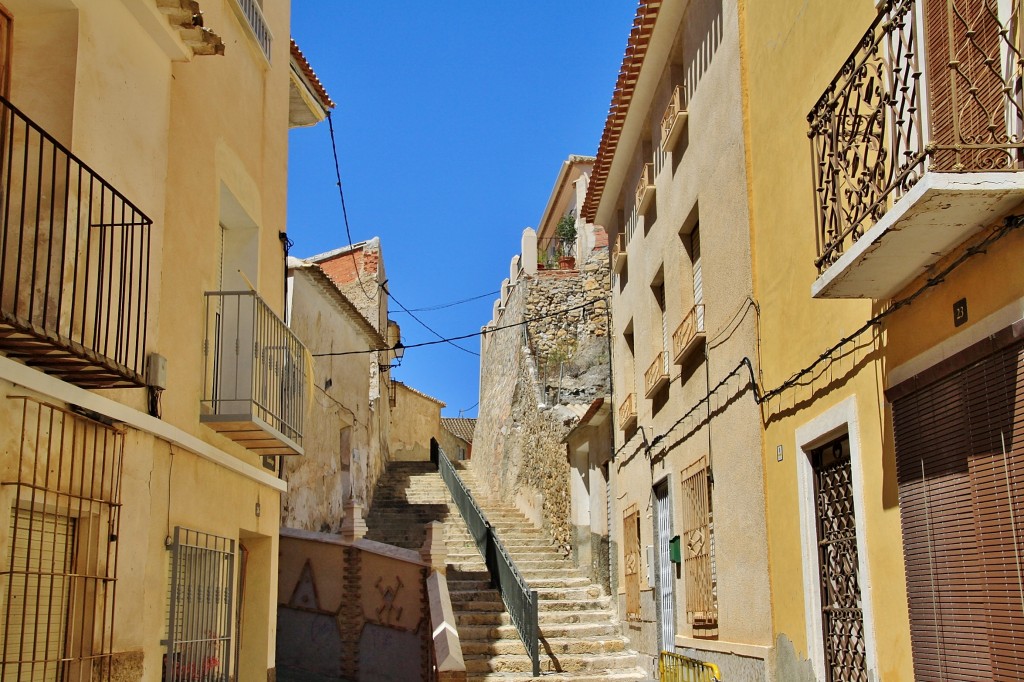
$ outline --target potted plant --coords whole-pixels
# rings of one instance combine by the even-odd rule
[[[560,241],[559,246],[559,265],[560,269],[575,269],[575,258],[572,254],[575,241],[577,236],[576,221],[574,211],[570,211],[559,220],[556,226],[555,233]]]

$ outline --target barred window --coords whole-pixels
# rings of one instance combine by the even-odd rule
[[[233,672],[231,628],[233,596],[232,583],[234,572],[235,540],[175,526],[171,550],[171,584],[169,602],[167,653],[164,679],[168,682],[201,680],[205,682],[230,682]]]
[[[706,459],[703,458],[682,472],[683,508],[683,551],[687,615],[687,619],[694,627],[695,631],[716,628],[718,620],[717,580],[714,551],[714,528],[711,484]]]
[[[113,609],[116,577],[123,433],[118,429],[78,415],[57,406],[24,397],[12,397],[21,405],[22,423],[17,452],[3,452],[12,462],[12,478],[0,481],[1,495],[11,500],[2,540],[6,545],[7,561],[0,568],[0,679],[43,681],[71,679],[108,680],[112,647]]]

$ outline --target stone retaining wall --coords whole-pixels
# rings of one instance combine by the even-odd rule
[[[495,325],[500,327],[591,302],[590,306],[528,323],[526,338],[520,326],[489,333],[481,360],[481,401],[473,448],[474,470],[493,493],[518,504],[527,515],[538,520],[567,555],[572,547],[569,470],[563,439],[580,415],[563,406],[567,404],[589,404],[594,398],[609,395],[607,335],[608,311],[605,296],[608,284],[607,251],[597,251],[579,270],[541,271],[535,276],[524,275],[513,285]]]

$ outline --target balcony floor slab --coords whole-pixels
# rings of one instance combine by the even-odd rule
[[[1024,201],[1024,172],[952,173],[929,172],[850,248],[813,283],[811,293],[814,298],[867,298],[879,300],[891,298],[956,246],[984,227],[993,224]]]

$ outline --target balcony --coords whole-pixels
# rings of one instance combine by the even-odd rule
[[[668,352],[663,351],[658,353],[655,359],[645,373],[645,398],[651,398],[659,391],[669,383],[669,371]]]
[[[307,386],[307,350],[286,325],[254,291],[218,291],[206,293],[206,329],[203,348],[205,368],[203,397],[199,420],[260,456],[304,454],[301,445]]]
[[[999,220],[1024,198],[1024,179],[1021,162],[1024,139],[1021,60],[1017,22],[1019,0],[1004,4],[986,3],[976,12],[960,12],[951,4],[917,0],[886,0],[863,39],[808,115],[814,166],[818,277],[811,294],[821,298],[890,298],[952,249],[980,229]],[[920,18],[927,6],[931,28],[926,34]]]
[[[673,149],[686,126],[688,118],[688,111],[683,107],[684,97],[682,86],[676,86],[661,121],[661,148],[665,151]]]
[[[648,163],[644,165],[636,190],[635,199],[637,214],[644,214],[654,198],[655,191],[654,178],[654,163]]]
[[[236,0],[236,11],[240,13],[244,20],[259,48],[269,62],[271,57],[271,49],[273,37],[269,29],[259,1],[255,0]]]
[[[83,388],[145,387],[146,335],[149,299],[151,220],[120,192],[4,98],[0,97],[0,352]]]
[[[636,425],[637,419],[636,402],[635,393],[630,392],[620,405],[618,409],[618,416],[619,428],[625,432]]]
[[[674,364],[683,364],[697,348],[705,342],[704,315],[704,307],[701,303],[690,310],[672,335]]]
[[[612,258],[612,268],[614,273],[619,273],[624,269],[627,263],[627,239],[625,233],[619,232],[616,237]]]

